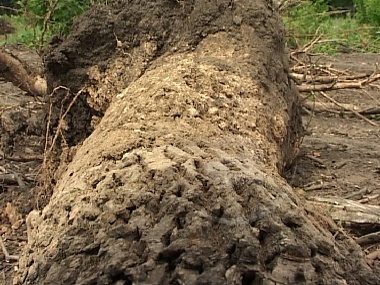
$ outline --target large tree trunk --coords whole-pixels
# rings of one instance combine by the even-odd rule
[[[59,83],[78,91],[86,80],[87,104],[99,112],[107,108],[108,100],[112,101],[100,123],[78,149],[73,159],[59,178],[50,202],[41,213],[33,212],[28,217],[28,247],[21,258],[17,283],[26,284],[380,284],[380,279],[366,263],[358,246],[333,226],[329,219],[298,197],[280,175],[296,153],[302,129],[298,109],[297,94],[287,76],[288,70],[281,25],[276,12],[267,0],[213,1],[131,1],[123,7],[113,10],[109,7],[98,8],[85,15],[75,33],[46,57],[51,87]],[[68,122],[65,135],[90,125],[87,114],[85,123]],[[116,47],[115,33],[121,43],[129,43],[122,51],[109,52]]]

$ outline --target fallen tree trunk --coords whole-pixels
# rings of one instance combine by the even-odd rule
[[[74,91],[90,78],[92,82],[85,91],[94,109],[103,109],[106,90],[116,90],[115,82],[124,82],[123,91],[116,96],[92,134],[78,148],[74,158],[59,178],[50,202],[41,213],[34,211],[28,217],[28,247],[20,258],[19,276],[15,279],[15,284],[380,284],[379,276],[367,265],[359,246],[346,236],[333,237],[325,218],[322,222],[316,219],[322,215],[296,195],[280,174],[296,153],[302,133],[297,91],[289,79],[280,19],[266,0],[224,1],[129,1],[125,6],[105,7],[92,10],[82,18],[81,25],[70,38],[46,58],[51,86],[68,85]],[[115,34],[122,43],[130,43],[118,53],[111,51],[121,45],[109,45],[107,39]],[[106,55],[100,51],[106,51],[109,59],[103,72],[98,70]],[[115,23],[114,17],[134,22]],[[68,132],[79,125],[68,124]],[[88,76],[77,77],[86,70]],[[134,29],[125,29],[130,24]]]

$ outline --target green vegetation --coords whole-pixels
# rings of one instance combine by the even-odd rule
[[[360,22],[369,24],[373,26],[380,26],[380,4],[378,0],[356,0],[355,3],[356,3],[357,11],[357,17]]]
[[[39,0],[25,0],[23,1],[15,1],[19,8],[19,12],[17,15],[3,16],[8,19],[11,24],[16,28],[16,33],[9,35],[6,39],[7,42],[15,42],[24,44],[29,46],[40,47],[46,44],[52,35],[65,35],[69,32],[75,17],[83,13],[91,6],[95,4],[108,3],[112,1],[104,0],[55,0],[51,1]],[[4,39],[0,40],[0,44],[6,41]]]
[[[28,20],[40,28],[44,26],[46,21],[48,21],[48,28],[50,33],[59,34],[67,34],[69,31],[73,21],[74,17],[81,14],[85,11],[91,6],[92,2],[91,0],[84,0],[80,1],[76,0],[58,0],[54,1],[32,0],[27,0],[24,5],[22,0],[20,1],[20,5],[23,10],[26,11],[25,15]]]
[[[302,47],[316,39],[310,50],[312,52],[333,54],[345,52],[380,52],[380,5],[378,5],[378,0],[355,0],[356,10],[355,14],[350,10],[341,10],[336,7],[346,7],[342,0],[331,1],[319,0],[313,1],[302,1],[297,5],[291,8],[284,13],[284,20],[287,30],[287,41],[290,48],[296,49]]]
[[[295,0],[296,5],[292,5],[285,11],[283,16],[287,31],[287,40],[289,47],[296,49],[304,46],[316,39],[309,51],[313,52],[333,54],[344,52],[380,52],[380,9],[379,0]],[[5,16],[16,29],[16,33],[10,35],[6,38],[6,42],[15,42],[37,47],[44,46],[52,35],[65,35],[69,32],[75,17],[81,14],[91,6],[100,3],[107,4],[112,1],[102,0],[26,0],[18,1],[6,0],[7,5],[14,8],[19,7],[19,14]],[[345,8],[350,10],[343,13],[339,8]],[[5,43],[5,37],[0,39],[0,44]],[[354,3],[356,10],[353,14]],[[288,0],[290,4],[294,0]]]
[[[15,33],[5,36],[0,37],[0,45],[4,44],[5,42],[10,43],[20,43],[32,47],[38,46],[38,41],[41,37],[42,33],[41,27],[34,25],[29,24],[27,20],[20,16],[11,15],[13,16],[3,16],[15,29]]]

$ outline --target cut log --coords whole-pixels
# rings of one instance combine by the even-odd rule
[[[380,244],[380,231],[376,232],[375,232],[362,236],[355,241],[359,244],[359,245],[364,246],[372,244]]]
[[[367,263],[359,246],[350,238],[337,239],[305,208],[306,202],[298,197],[280,175],[296,154],[302,134],[297,90],[288,79],[288,66],[281,22],[270,1],[263,0],[175,1],[159,0],[155,1],[128,1],[124,4],[95,8],[84,15],[73,34],[46,57],[50,89],[62,84],[77,92],[87,82],[88,99],[94,108],[102,105],[109,90],[116,90],[119,83],[124,87],[107,100],[113,101],[92,134],[79,146],[73,159],[59,178],[50,202],[41,213],[33,212],[28,219],[28,246],[21,256],[16,284],[269,284],[380,284],[380,276]],[[80,133],[79,124],[68,123],[67,131]],[[124,50],[118,52],[114,35],[124,44]],[[70,111],[66,119],[76,115]]]
[[[334,221],[351,231],[358,235],[362,235],[374,232],[380,229],[380,206],[372,205],[367,205],[351,200],[340,198],[339,197],[331,198],[314,197],[309,199],[315,203],[320,203],[325,205],[332,217]]]

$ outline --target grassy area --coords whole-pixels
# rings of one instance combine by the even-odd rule
[[[303,1],[296,6],[287,10],[283,16],[287,31],[287,42],[289,47],[293,49],[299,48],[311,42],[315,38],[320,37],[318,41],[312,46],[310,52],[319,53],[333,54],[349,52],[371,52],[375,53],[380,52],[380,26],[376,24],[370,25],[362,22],[367,19],[372,20],[372,23],[377,23],[380,14],[380,5],[374,5],[372,9],[353,16],[349,15],[340,15],[333,11],[329,13],[329,8],[324,0],[315,0],[313,1]],[[33,9],[23,16],[4,16],[12,25],[16,30],[14,34],[0,37],[0,45],[6,43],[21,43],[33,47],[39,47],[42,31],[41,19],[43,19],[43,9],[37,5],[36,7],[32,6]],[[88,7],[90,2],[86,1],[83,7],[79,5],[69,6],[77,8],[69,13],[67,10],[67,6],[57,7],[53,18],[58,18],[49,24],[48,33],[57,32],[62,34],[70,25],[73,16],[83,12],[84,7]],[[66,0],[62,3],[70,3],[74,0]],[[45,40],[50,38],[50,35],[45,34]],[[373,0],[356,0],[360,2]],[[36,0],[31,4],[41,2]],[[106,2],[101,0],[97,2]],[[371,14],[377,15],[376,17]]]
[[[62,36],[67,35],[70,31],[74,18],[89,9],[92,5],[99,4],[108,4],[112,2],[112,0],[65,0],[57,1],[35,0],[30,0],[26,1],[18,1],[20,15],[8,18],[9,22],[16,28],[16,32],[12,35],[8,35],[6,42],[12,43],[16,42],[31,46],[40,48],[47,44],[52,35],[55,34]],[[5,38],[0,38],[0,45],[5,42]]]
[[[33,27],[24,17],[20,16],[2,16],[15,28],[15,32],[6,36],[0,36],[0,45],[7,43],[18,43],[23,44],[27,46],[33,47],[38,46],[38,42],[41,36],[42,30],[37,26]]]
[[[287,29],[287,43],[290,48],[296,49],[305,45],[318,37],[321,37],[313,46],[310,51],[316,53],[322,53],[333,54],[351,52],[364,52],[375,53],[380,51],[380,30],[379,26],[373,26],[362,23],[358,17],[350,15],[341,15],[328,11],[328,6],[323,4],[317,4],[310,2],[304,2],[286,12],[283,18]]]

